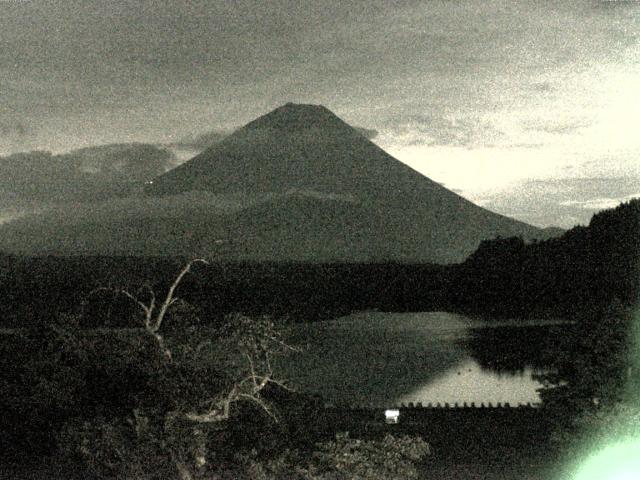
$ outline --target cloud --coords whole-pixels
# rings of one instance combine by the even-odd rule
[[[525,130],[531,132],[540,132],[553,135],[563,135],[575,133],[582,129],[589,127],[589,124],[582,119],[530,119],[524,126]]]
[[[0,107],[0,154],[4,151],[14,151],[24,146],[28,146],[34,135],[33,129],[27,123],[24,119],[10,108],[5,105]],[[0,84],[0,95],[4,92]],[[6,97],[2,99],[6,102]]]
[[[586,125],[574,124],[548,124],[546,125],[541,125],[533,129],[539,131],[551,134],[568,134],[573,133],[581,128],[586,127]]]
[[[636,198],[640,198],[640,192],[619,197],[603,197],[586,200],[569,200],[560,202],[560,205],[566,206],[577,207],[592,211],[598,211],[598,210],[614,208],[621,203],[629,201]]]
[[[550,92],[555,90],[551,82],[547,81],[542,81],[540,82],[535,82],[531,84],[531,87],[533,91],[546,93],[544,92]]]
[[[202,151],[218,143],[231,134],[234,130],[212,130],[204,133],[187,135],[170,144],[171,147],[184,148]]]
[[[640,3],[636,0],[593,0],[593,5],[595,9],[599,9],[636,8],[640,8]]]
[[[476,116],[421,114],[414,114],[402,118],[389,120],[386,124],[389,129],[385,132],[395,143],[408,146],[422,145],[429,146],[451,146],[468,148],[494,145],[498,141],[503,138],[504,134],[488,121]]]
[[[638,189],[640,178],[632,177],[611,177],[609,178],[575,178],[521,181],[502,190],[470,199],[493,211],[539,226],[555,226],[570,228],[578,224],[588,224],[593,214],[603,209],[612,208],[631,199],[640,197]]]
[[[39,151],[15,154],[0,158],[0,189],[4,205],[47,202],[90,201],[125,195],[134,187],[164,172],[170,168],[175,159],[173,154],[165,149],[146,144],[114,144],[80,149],[65,154],[55,155],[45,151]]]
[[[356,125],[355,130],[356,130],[362,135],[366,138],[371,140],[377,137],[379,133],[378,131],[374,129],[370,129],[362,127],[357,127]]]
[[[145,181],[166,171],[174,161],[173,154],[163,148],[148,144],[137,144],[113,144],[80,149],[58,156],[61,162],[65,163],[84,173],[91,173],[104,179],[126,179],[136,182]]]
[[[27,133],[27,128],[23,123],[18,121],[14,122],[4,121],[0,121],[0,137],[11,137],[15,136],[20,137],[24,137]]]

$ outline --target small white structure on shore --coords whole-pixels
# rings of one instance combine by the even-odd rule
[[[390,424],[395,424],[399,423],[400,410],[398,409],[389,409],[385,410],[385,423]]]

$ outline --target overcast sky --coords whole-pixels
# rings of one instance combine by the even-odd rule
[[[640,1],[446,1],[334,0],[206,1],[0,0],[0,154],[37,148],[59,152],[93,144],[135,141],[171,141],[188,134],[238,126],[288,101],[323,104],[350,123],[380,131],[375,141],[395,156],[434,179],[480,203],[527,220],[530,198],[517,207],[512,198],[523,199],[539,181],[553,189],[563,180],[601,182],[595,199],[582,194],[560,200],[576,211],[591,208],[596,200],[610,203],[635,193],[628,179],[640,179],[638,119],[640,115]],[[570,226],[575,219],[558,217],[555,223]],[[545,217],[530,220],[541,225],[552,221]]]

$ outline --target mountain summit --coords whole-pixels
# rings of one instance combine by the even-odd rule
[[[360,193],[379,182],[389,180],[390,171],[389,158],[395,164],[391,170],[403,170],[401,176],[406,177],[410,169],[389,156],[361,134],[323,106],[293,104],[289,103],[245,125],[223,140],[184,164],[154,180],[145,190],[152,195],[175,194],[191,190],[204,190],[218,193],[243,192],[285,192],[291,189],[308,189],[331,193]]]
[[[182,165],[158,177],[145,188],[146,197],[76,214],[60,223],[51,219],[19,222],[4,229],[6,250],[23,252],[37,240],[39,252],[70,254],[89,253],[98,254],[211,256],[230,261],[376,262],[387,261],[446,263],[462,261],[484,240],[496,237],[521,236],[526,239],[549,237],[548,232],[483,209],[417,172],[394,158],[323,106],[286,104],[252,121]]]
[[[332,129],[343,129],[351,127],[341,120],[335,114],[325,107],[321,105],[287,103],[271,112],[252,121],[243,127],[245,129],[272,129],[282,131],[301,131],[313,129],[319,129],[323,130]]]

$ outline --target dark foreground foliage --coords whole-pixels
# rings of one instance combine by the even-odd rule
[[[331,438],[333,430],[323,428],[327,425],[322,405],[315,399],[291,392],[269,380],[268,387],[256,393],[255,383],[247,386],[243,361],[231,348],[230,343],[237,347],[244,340],[258,338],[238,331],[234,320],[226,332],[224,351],[207,352],[208,361],[191,362],[178,354],[178,345],[170,335],[166,338],[174,353],[172,362],[166,362],[152,338],[143,331],[107,332],[78,332],[58,325],[44,331],[25,333],[20,340],[4,346],[3,354],[13,358],[11,372],[3,380],[0,402],[5,415],[1,419],[3,462],[12,454],[15,459],[47,456],[58,452],[82,465],[93,478],[296,478],[305,479],[352,478],[356,472],[364,478],[415,478],[416,464],[429,452],[426,443],[418,437],[382,437],[376,440],[362,441],[342,436]],[[258,354],[251,358],[262,383],[266,370],[258,370]],[[212,361],[211,355],[227,354],[229,362]],[[223,410],[228,400],[228,416]]]
[[[294,348],[286,343],[282,328],[269,318],[251,318],[233,314],[203,339],[203,329],[191,326],[171,327],[167,324],[181,316],[171,315],[174,306],[181,305],[174,293],[181,279],[191,269],[191,262],[181,272],[161,300],[148,288],[136,295],[124,290],[118,291],[138,306],[140,328],[95,330],[80,329],[81,318],[63,316],[53,325],[4,337],[2,356],[6,373],[0,386],[0,405],[7,414],[1,418],[3,453],[40,455],[58,452],[83,465],[88,475],[99,478],[196,479],[231,478],[368,479],[417,477],[416,465],[430,452],[426,443],[418,437],[387,437],[369,440],[351,439],[345,435],[328,438],[318,422],[323,411],[319,401],[291,392],[272,369],[273,359]],[[182,307],[179,311],[185,316],[193,311]]]

